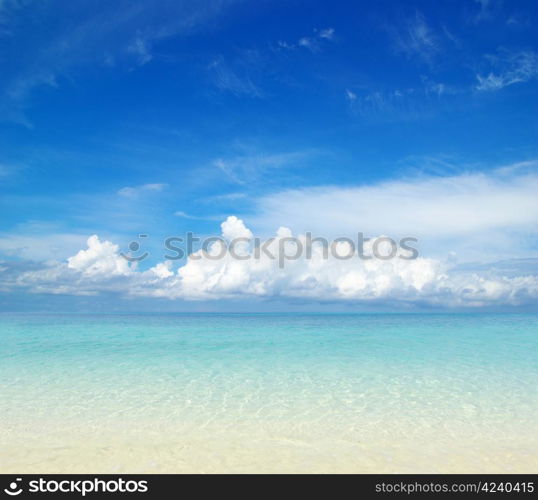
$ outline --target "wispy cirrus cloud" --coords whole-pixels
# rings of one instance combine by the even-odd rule
[[[132,2],[121,0],[112,3],[101,1],[93,2],[84,0],[77,3],[77,9],[66,9],[62,1],[54,0],[46,3],[28,2],[2,2],[1,29],[5,36],[24,40],[23,49],[9,56],[18,58],[17,70],[13,71],[9,68],[3,74],[3,83],[0,87],[0,119],[13,121],[31,127],[31,122],[24,113],[28,98],[35,89],[42,86],[54,86],[65,77],[72,78],[84,68],[125,63],[127,67],[144,65],[154,57],[151,46],[164,39],[178,35],[189,35],[215,17],[236,0],[203,0],[195,2],[164,0],[157,10],[151,1]],[[64,16],[63,21],[56,30],[43,29],[50,24],[55,25],[57,15]],[[25,36],[30,31],[33,37]]]
[[[222,216],[208,216],[194,215],[181,210],[174,212],[174,216],[189,220],[209,221],[222,220]]]
[[[214,85],[220,90],[229,92],[237,96],[245,96],[253,98],[259,98],[264,97],[265,93],[253,80],[250,74],[249,67],[243,64],[238,67],[231,64],[223,57],[219,56],[210,63],[209,67]]]
[[[133,54],[137,59],[138,64],[142,66],[147,63],[153,59],[153,54],[151,53],[151,49],[149,45],[149,41],[138,35],[133,42],[127,47],[127,51]]]
[[[402,23],[400,27],[394,27],[390,30],[393,38],[394,48],[397,52],[405,54],[408,57],[417,57],[426,62],[431,62],[434,57],[440,52],[440,46],[439,37],[434,31],[428,23],[424,15],[420,12],[416,10],[415,14],[406,21]]]
[[[296,166],[301,162],[310,157],[316,152],[313,151],[293,151],[295,152],[274,153],[268,154],[260,153],[240,155],[228,158],[218,158],[214,160],[213,165],[218,169],[225,174],[229,181],[239,185],[245,185],[250,183],[259,181],[270,173],[274,174],[275,170]]]
[[[475,4],[479,11],[473,10],[470,16],[470,20],[473,22],[480,22],[489,20],[493,19],[496,14],[500,11],[502,0],[475,0]]]
[[[352,90],[348,88],[344,91],[345,99],[351,113],[370,118],[385,117],[389,119],[412,120],[428,115],[433,107],[438,104],[439,99],[459,93],[459,90],[447,84],[432,81],[424,78],[419,86],[407,88],[380,89],[376,90],[364,89]]]
[[[267,77],[268,73],[274,73],[275,62],[271,56],[276,52],[282,52],[297,51],[305,49],[312,53],[316,53],[322,50],[323,46],[335,40],[335,28],[328,27],[321,29],[314,29],[311,35],[303,36],[292,42],[281,40],[271,46],[272,54],[262,49],[248,49],[236,50],[234,54],[226,56],[220,55],[212,59],[208,67],[212,83],[216,88],[239,97],[244,96],[252,98],[264,98],[269,95],[263,88],[268,82]]]
[[[351,103],[355,102],[357,99],[357,93],[349,89],[345,89],[345,96],[347,100]]]
[[[230,201],[234,202],[239,200],[243,200],[247,198],[247,194],[243,192],[233,192],[211,196],[205,197],[202,201],[210,203],[215,203],[230,202]]]
[[[279,40],[276,45],[277,49],[284,50],[294,50],[299,48],[303,48],[313,52],[317,52],[321,50],[323,44],[335,40],[335,29],[331,27],[321,29],[314,29],[312,35],[303,36],[292,42],[289,41]]]
[[[505,49],[500,49],[497,54],[492,54],[485,56],[492,70],[486,74],[477,74],[476,76],[478,83],[475,88],[479,91],[495,91],[514,84],[527,82],[538,78],[538,54],[532,50],[520,51],[512,51]]]
[[[149,183],[138,186],[132,187],[129,186],[121,188],[118,192],[119,195],[126,198],[135,198],[145,193],[159,192],[165,189],[168,185],[164,183]]]

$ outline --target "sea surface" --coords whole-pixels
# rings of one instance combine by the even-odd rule
[[[395,472],[538,472],[538,314],[254,314],[24,315],[0,314],[0,472],[32,473],[241,472]]]

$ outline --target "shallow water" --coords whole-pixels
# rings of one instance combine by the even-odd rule
[[[73,472],[537,472],[538,463],[538,315],[438,314],[306,315],[299,314],[93,315],[5,315],[0,315],[0,471],[24,473]]]

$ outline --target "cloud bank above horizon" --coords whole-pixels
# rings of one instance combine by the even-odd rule
[[[283,267],[263,254],[253,259],[253,250],[246,244],[237,251],[245,258],[239,259],[227,249],[222,253],[217,241],[209,249],[209,255],[222,254],[220,259],[211,258],[200,249],[189,256],[186,263],[174,270],[172,261],[161,262],[146,271],[138,270],[136,263],[131,263],[121,256],[119,247],[109,241],[101,241],[96,234],[87,240],[87,247],[61,263],[54,263],[40,269],[21,273],[8,282],[4,281],[1,287],[11,289],[22,288],[34,293],[78,295],[95,295],[106,291],[132,297],[154,297],[189,300],[210,300],[244,298],[283,298],[326,302],[343,301],[361,303],[383,303],[418,304],[441,307],[483,307],[499,305],[523,305],[531,303],[538,298],[538,276],[530,275],[509,276],[496,272],[493,267],[479,271],[463,271],[447,261],[422,257],[410,261],[398,258],[361,260],[356,256],[345,260],[323,255],[323,246],[314,244],[311,258],[302,257],[295,260],[287,260]],[[252,238],[253,234],[238,217],[230,216],[221,225],[223,238],[229,241],[235,238]],[[290,228],[281,227],[268,247],[275,254],[281,241],[292,236]],[[297,238],[304,242],[304,235]]]

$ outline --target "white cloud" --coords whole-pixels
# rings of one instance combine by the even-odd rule
[[[39,293],[90,295],[107,292],[131,296],[194,300],[252,297],[271,298],[292,298],[315,301],[347,301],[461,306],[514,305],[531,303],[538,298],[537,248],[538,186],[537,162],[530,161],[503,167],[487,173],[463,173],[447,176],[425,176],[361,186],[330,186],[286,190],[261,197],[248,219],[255,234],[267,238],[277,230],[276,240],[269,244],[269,251],[278,254],[278,242],[290,234],[303,235],[307,232],[329,239],[344,236],[355,238],[359,231],[372,238],[383,234],[398,239],[404,236],[418,237],[419,259],[409,261],[397,258],[388,261],[324,258],[322,248],[315,248],[311,259],[288,260],[283,267],[263,254],[257,259],[238,260],[228,253],[218,260],[209,258],[200,251],[190,256],[186,263],[178,268],[172,262],[162,262],[147,270],[141,270],[123,258],[117,245],[94,235],[87,240],[87,247],[81,250],[80,235],[57,240],[50,230],[46,241],[5,235],[0,238],[0,249],[10,249],[14,256],[27,258],[42,257],[44,243],[52,245],[48,251],[50,257],[61,258],[56,247],[74,249],[63,263],[32,265],[31,270],[11,272],[9,263],[1,263],[0,288],[5,291],[20,288]],[[253,232],[239,217],[229,217],[220,225],[224,238],[252,238]],[[157,192],[163,186],[151,184],[128,189]],[[243,256],[252,256],[253,249],[244,243],[236,249]],[[494,260],[523,258],[516,263],[490,264]],[[216,242],[211,249],[214,255],[221,247]]]
[[[440,49],[439,44],[439,39],[434,33],[433,29],[429,26],[423,14],[417,11],[413,17],[403,24],[403,28],[394,31],[393,36],[395,43],[395,47],[398,52],[402,52],[408,56],[416,56],[428,62],[432,59],[434,55],[438,53]]]
[[[353,102],[357,99],[357,97],[356,93],[348,89],[346,89],[345,93],[348,101]]]
[[[475,3],[478,4],[479,10],[474,16],[471,16],[470,20],[474,22],[479,22],[488,20],[492,19],[499,10],[503,0],[475,0]]]
[[[40,270],[22,272],[15,280],[3,281],[2,288],[23,287],[37,293],[44,293],[90,295],[103,292],[113,292],[125,295],[144,297],[164,297],[172,299],[200,300],[249,297],[282,298],[321,301],[353,301],[365,303],[415,303],[439,306],[476,307],[494,305],[514,305],[530,303],[538,298],[538,277],[533,275],[504,276],[488,271],[466,271],[454,269],[446,262],[429,258],[380,260],[376,259],[362,260],[355,256],[347,260],[336,259],[331,255],[324,259],[322,246],[314,246],[312,257],[286,261],[282,268],[277,260],[268,258],[263,252],[258,259],[252,258],[253,252],[246,244],[237,250],[238,254],[249,257],[239,261],[227,252],[218,260],[212,258],[221,251],[221,242],[215,242],[206,256],[201,250],[191,255],[185,265],[174,271],[171,262],[160,263],[146,271],[139,271],[122,258],[116,245],[93,236],[88,239],[88,248],[80,251],[65,264],[55,264]],[[229,217],[221,224],[224,238],[252,237],[252,232],[237,217]],[[275,239],[268,245],[268,251],[277,255],[279,244],[294,245],[282,239],[292,234],[288,228],[280,228]],[[291,255],[293,248],[286,246],[286,251]],[[369,242],[365,247],[368,254],[371,249]],[[0,278],[6,273],[1,269]]]
[[[441,97],[445,97],[449,94],[456,94],[458,90],[442,83],[433,83],[424,78],[424,84],[420,87],[381,89],[358,92],[346,90],[345,97],[351,111],[367,118],[377,118],[381,117],[402,120],[412,120],[431,114],[432,106],[437,106]]]
[[[261,153],[240,155],[229,158],[218,158],[214,160],[213,165],[223,172],[229,180],[238,185],[246,185],[259,180],[269,173],[277,169],[293,166],[311,155],[314,151],[296,151],[290,152],[265,154]]]
[[[139,65],[143,65],[154,59],[150,49],[148,40],[145,39],[138,35],[133,42],[128,47],[127,52],[134,54],[137,58]]]
[[[303,37],[299,39],[298,44],[299,46],[311,49],[314,47],[314,43],[311,37]]]
[[[201,201],[205,202],[214,203],[228,202],[240,200],[247,198],[246,193],[240,192],[233,192],[224,194],[205,197]]]
[[[283,221],[296,233],[310,232],[326,237],[346,236],[359,231],[371,236],[382,234],[419,237],[421,248],[430,255],[443,256],[455,250],[460,259],[481,261],[515,257],[527,257],[533,250],[533,238],[538,220],[538,176],[533,168],[503,168],[489,174],[481,173],[463,174],[446,177],[424,177],[352,187],[330,186],[288,190],[262,197],[258,202],[258,213],[250,219],[257,231],[267,235]]]
[[[318,52],[322,47],[323,42],[333,41],[335,37],[335,28],[330,28],[318,29],[313,29],[313,36],[304,36],[299,38],[296,43],[279,40],[277,43],[278,48],[284,50],[293,50],[299,48],[304,48],[309,50],[312,52]]]
[[[318,34],[320,38],[326,39],[328,40],[332,40],[334,37],[335,32],[334,28],[328,28],[320,30],[319,30]]]
[[[162,183],[150,183],[134,187],[125,187],[121,188],[118,192],[119,195],[128,198],[135,198],[140,195],[144,193],[153,192],[159,192],[166,188],[168,184]]]
[[[243,221],[234,216],[230,216],[221,224],[222,234],[223,237],[229,240],[240,238],[253,238],[253,233],[245,226]]]
[[[179,217],[190,220],[196,220],[211,221],[222,220],[222,216],[213,215],[207,216],[203,216],[193,215],[180,210],[181,211],[175,211],[173,215],[177,217]]]
[[[264,92],[253,82],[251,77],[247,68],[233,68],[223,57],[218,57],[210,63],[209,68],[212,73],[214,85],[221,90],[230,92],[237,96],[243,95],[254,98],[259,98],[264,97]],[[241,74],[239,73],[239,69],[241,69]]]
[[[538,53],[531,51],[510,52],[502,49],[497,55],[490,55],[486,58],[495,69],[486,75],[477,74],[478,83],[475,88],[480,91],[492,91],[499,90],[510,85],[535,80],[538,76]]]
[[[453,87],[441,82],[434,82],[427,78],[423,78],[424,84],[424,91],[427,95],[430,94],[434,94],[440,97],[441,96],[449,94],[454,94],[458,91]]]
[[[119,247],[107,241],[101,242],[97,236],[93,234],[87,241],[88,248],[85,250],[81,250],[74,256],[67,259],[67,267],[88,276],[107,276],[126,275],[131,272],[128,261],[119,255]]]
[[[52,260],[64,258],[70,255],[84,244],[87,236],[81,234],[67,233],[63,233],[51,231],[45,234],[39,234],[36,229],[30,226],[16,232],[10,233],[0,233],[0,252],[5,256],[14,257],[27,260],[37,261]]]

